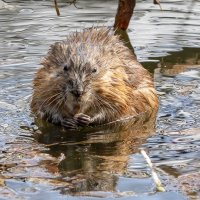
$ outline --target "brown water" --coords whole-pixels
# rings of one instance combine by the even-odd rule
[[[171,0],[161,3],[164,11],[160,11],[158,6],[153,5],[151,1],[138,1],[135,12],[128,31],[129,36],[138,58],[154,75],[155,82],[160,98],[160,108],[156,123],[154,118],[144,123],[137,121],[129,122],[123,127],[119,124],[91,130],[86,130],[82,133],[65,133],[56,127],[49,125],[44,129],[37,130],[37,126],[31,125],[34,120],[30,115],[29,105],[32,88],[32,81],[34,74],[39,67],[40,60],[46,53],[50,44],[62,39],[70,32],[95,25],[112,26],[118,1],[93,1],[79,0],[77,6],[82,9],[77,9],[64,3],[60,3],[62,16],[57,18],[51,1],[22,1],[8,0],[9,4],[16,5],[16,10],[0,10],[0,153],[0,199],[109,199],[113,198],[124,199],[146,199],[150,200],[163,199],[200,199],[200,193],[200,56],[200,1]],[[155,169],[167,192],[157,192],[156,187],[152,179],[150,170],[140,152],[141,148],[145,149],[155,165]]]

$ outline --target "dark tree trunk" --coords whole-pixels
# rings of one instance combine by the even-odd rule
[[[117,12],[115,19],[114,28],[117,29],[125,30],[127,29],[131,18],[133,13],[136,2],[136,0],[119,0],[119,2]]]

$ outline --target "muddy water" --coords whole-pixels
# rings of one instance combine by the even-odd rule
[[[57,17],[51,3],[47,1],[21,1],[9,0],[8,3],[17,6],[14,10],[0,10],[0,153],[0,199],[96,199],[100,198],[109,199],[116,197],[120,199],[198,199],[200,194],[199,190],[200,186],[200,60],[200,22],[200,0],[186,1],[181,0],[162,2],[163,11],[160,11],[158,6],[153,5],[152,1],[138,2],[128,33],[138,58],[154,75],[155,82],[160,98],[160,108],[157,120],[153,117],[144,123],[142,120],[134,120],[123,126],[119,124],[92,130],[86,130],[82,133],[66,133],[55,127],[47,124],[44,129],[38,130],[37,126],[32,125],[33,119],[30,115],[29,104],[32,90],[31,82],[36,71],[39,67],[40,60],[46,53],[50,44],[64,38],[70,32],[94,25],[105,25],[112,26],[116,8],[116,1],[78,1],[76,8],[60,2],[62,17]],[[150,170],[140,152],[141,148],[145,149],[155,165],[155,169],[167,192],[157,192],[156,187],[152,179]]]

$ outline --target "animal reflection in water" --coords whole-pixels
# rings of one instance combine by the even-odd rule
[[[114,192],[118,181],[118,176],[124,174],[127,168],[128,160],[130,155],[137,152],[141,145],[146,142],[146,139],[155,133],[155,126],[156,112],[147,117],[145,113],[137,117],[112,123],[94,128],[85,129],[80,132],[70,132],[66,134],[66,130],[64,131],[60,128],[49,123],[39,127],[44,127],[40,129],[41,133],[35,134],[35,138],[40,142],[48,145],[49,149],[48,153],[54,157],[58,157],[62,154],[64,154],[64,159],[57,163],[44,162],[43,165],[50,173],[55,173],[55,171],[61,175],[63,180],[68,183],[67,186],[59,187],[61,193],[66,194],[66,193],[74,195],[87,195],[94,191]]]

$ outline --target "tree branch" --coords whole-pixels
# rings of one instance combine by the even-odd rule
[[[119,0],[119,2],[117,12],[115,19],[114,27],[115,29],[119,29],[126,30],[127,29],[131,18],[133,13],[136,2],[136,0]]]
[[[57,0],[54,0],[54,4],[57,15],[58,16],[60,16],[60,13],[59,8],[57,2]]]

